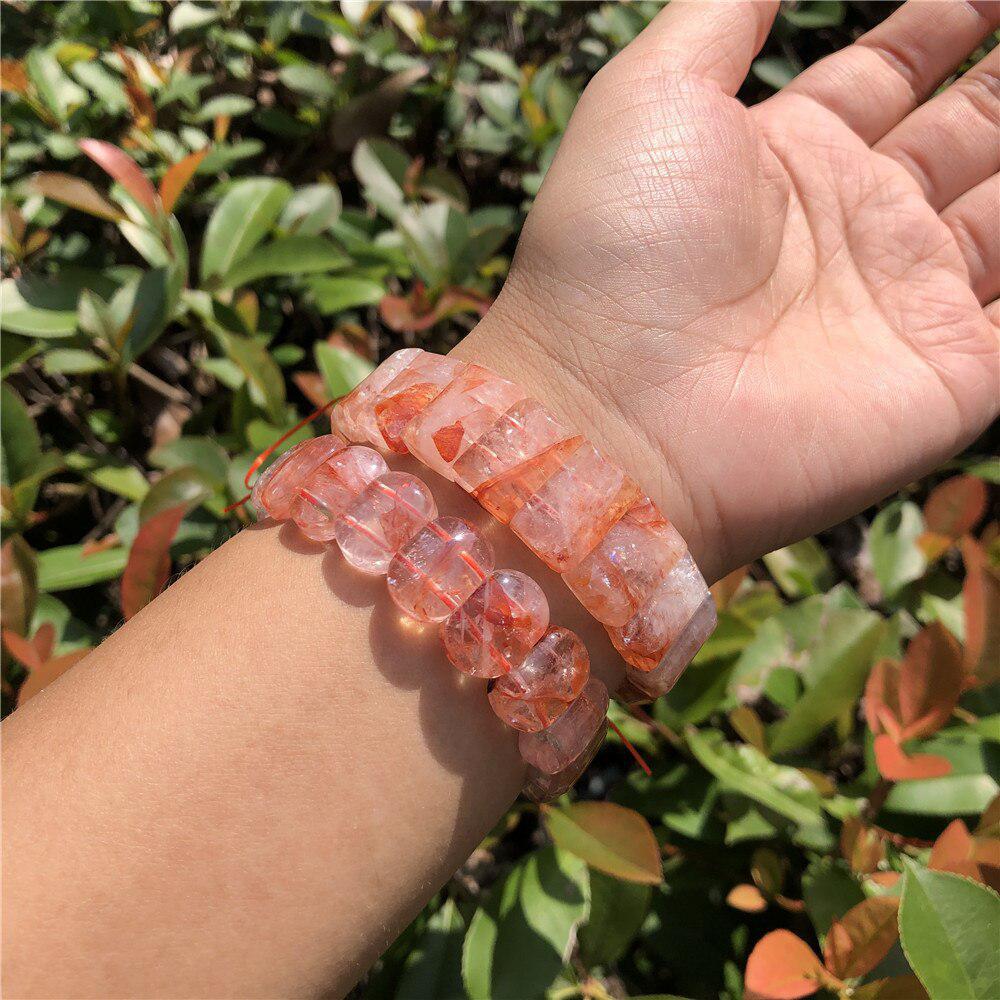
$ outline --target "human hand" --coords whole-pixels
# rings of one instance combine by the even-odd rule
[[[548,401],[626,466],[680,526],[710,580],[760,554],[838,521],[941,462],[976,437],[995,415],[1000,397],[1000,243],[1000,47],[944,92],[922,103],[1000,23],[1000,3],[908,3],[858,43],[814,65],[769,101],[749,109],[733,98],[778,9],[775,3],[695,3],[675,1],[588,86],[527,222],[507,284],[490,313],[458,351],[512,375]]]

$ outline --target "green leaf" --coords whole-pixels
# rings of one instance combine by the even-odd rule
[[[461,975],[461,964],[465,925],[455,901],[449,898],[436,913],[431,916],[423,933],[407,958],[402,975],[394,993],[394,1000],[425,1000],[430,997],[440,1000],[464,1000],[465,995]]]
[[[795,7],[782,9],[782,15],[786,21],[799,28],[817,28],[838,26],[843,23],[845,15],[845,6],[842,0],[804,0]]]
[[[149,484],[141,470],[122,459],[108,455],[94,455],[78,451],[67,454],[66,463],[70,469],[82,475],[95,486],[130,500],[141,501],[149,490]]]
[[[212,484],[200,470],[194,466],[182,466],[168,471],[150,487],[139,507],[139,520],[140,526],[155,517],[167,511],[179,509],[185,512],[190,511],[203,502],[212,494]]]
[[[590,871],[591,901],[589,919],[580,929],[579,936],[581,949],[588,966],[612,964],[624,955],[643,923],[649,909],[652,891],[649,885],[627,882],[604,874],[599,871]]]
[[[25,69],[43,101],[60,121],[65,122],[71,110],[87,102],[89,96],[86,91],[67,76],[53,54],[46,49],[34,48],[29,51],[25,60]]]
[[[359,307],[377,304],[386,293],[384,285],[369,278],[346,276],[322,277],[308,279],[306,283],[312,294],[316,308],[323,314],[332,314]]]
[[[797,70],[785,56],[768,56],[754,60],[751,68],[754,75],[760,80],[778,91],[794,79],[797,74]]]
[[[316,236],[324,232],[338,220],[342,207],[342,200],[340,192],[336,185],[329,183],[320,183],[306,186],[296,189],[284,208],[279,220],[278,227],[291,235],[306,236]]]
[[[470,1000],[530,1000],[541,997],[554,981],[568,959],[577,928],[589,911],[589,884],[586,865],[574,856],[548,847],[532,854],[513,869],[501,886],[497,887],[487,905],[477,910],[472,918],[463,948],[463,978]]]
[[[255,249],[240,260],[220,281],[221,288],[233,288],[253,283],[264,277],[305,274],[336,270],[350,265],[352,261],[332,242],[320,236],[290,236],[274,240]]]
[[[64,282],[60,278],[48,279],[32,276],[16,279],[4,279],[0,284],[0,316],[4,330],[44,338],[70,337],[75,331],[77,323],[76,304],[80,289]]]
[[[73,348],[54,348],[44,353],[43,366],[46,372],[50,374],[65,374],[76,375],[91,374],[108,369],[108,361],[89,350]]]
[[[34,422],[22,400],[5,382],[0,389],[0,463],[0,481],[5,486],[11,486],[31,476],[38,467],[42,458],[42,443]]]
[[[515,83],[520,84],[523,76],[521,70],[510,56],[503,52],[487,49],[476,49],[471,54],[475,61],[501,75],[506,77]]]
[[[363,197],[389,218],[396,218],[404,203],[403,187],[410,160],[401,147],[387,140],[376,139],[357,143],[352,156],[352,167],[361,184]]]
[[[166,328],[176,305],[174,274],[170,268],[156,268],[145,272],[141,277],[126,284],[121,291],[122,303],[127,306],[129,318],[124,328],[118,335],[119,339],[115,346],[120,352],[123,364],[129,364],[153,345]],[[123,342],[120,338],[122,331],[126,335]]]
[[[990,889],[954,874],[927,870],[910,861],[905,874],[899,918],[901,940],[906,957],[933,1000],[993,1000],[1000,995],[1000,897]]]
[[[922,816],[955,818],[978,816],[1000,791],[1000,787],[994,777],[998,772],[998,751],[993,743],[978,741],[955,740],[941,737],[914,742],[906,747],[909,754],[927,753],[945,757],[952,765],[951,774],[938,778],[899,782],[892,787],[884,807],[886,812]]]
[[[128,551],[123,547],[114,547],[84,555],[84,545],[67,545],[48,549],[38,554],[38,586],[42,592],[57,592],[86,586],[118,578],[123,571],[127,561]]]
[[[266,178],[252,178],[235,183],[215,208],[206,227],[201,257],[201,272],[203,281],[222,276],[258,245],[277,220],[292,191],[287,182]]]
[[[258,341],[228,333],[220,329],[217,333],[227,357],[236,365],[247,379],[259,405],[263,406],[273,421],[280,421],[283,414],[285,398],[285,383],[280,369],[263,345]]]
[[[204,478],[214,486],[221,489],[225,483],[229,466],[229,458],[225,451],[216,441],[208,437],[184,436],[155,448],[149,454],[148,459],[151,464],[160,468],[169,470],[184,466],[195,466]]]
[[[330,397],[335,398],[345,395],[370,374],[374,367],[371,363],[350,350],[322,341],[315,341],[314,351],[317,368],[323,377]]]
[[[236,117],[247,114],[255,108],[256,104],[253,99],[241,95],[229,94],[211,98],[202,105],[194,116],[194,120],[198,122],[206,122],[214,120],[217,116]]]
[[[837,859],[823,858],[813,861],[802,875],[802,891],[805,907],[821,944],[835,919],[839,919],[850,909],[865,899],[865,894],[858,880],[844,863]]]
[[[202,6],[187,0],[183,0],[171,10],[168,23],[171,33],[178,34],[186,30],[197,28],[201,28],[218,20],[222,12],[217,6]]]
[[[921,577],[926,569],[926,557],[916,542],[924,530],[924,522],[919,507],[910,501],[896,501],[879,512],[874,519],[869,532],[868,543],[874,573],[881,586],[885,598],[891,601],[908,584]]]
[[[637,812],[609,802],[578,802],[562,808],[543,807],[543,815],[546,826],[555,843],[562,849],[578,856],[590,866],[622,880],[647,884],[659,884],[662,880],[662,863],[658,843],[647,821]]]
[[[295,92],[321,100],[327,100],[336,95],[337,87],[330,73],[320,66],[307,63],[284,66],[278,72],[278,78],[287,87]]]
[[[788,598],[796,598],[817,594],[829,589],[833,581],[832,567],[826,552],[815,538],[808,538],[794,544],[765,555],[763,561],[777,584]]]

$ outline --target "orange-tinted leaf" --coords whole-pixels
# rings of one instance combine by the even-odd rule
[[[473,312],[483,317],[493,300],[472,289],[453,287],[445,289],[432,308],[428,306],[422,287],[417,286],[409,296],[384,296],[379,305],[380,314],[386,325],[398,332],[420,332],[428,329],[445,318],[458,313]]]
[[[1000,837],[1000,793],[991,800],[991,801],[984,811],[977,825],[976,830],[977,835],[993,837]]]
[[[897,914],[900,899],[893,896],[878,896],[863,900],[845,913],[842,918],[834,921],[825,939],[824,958],[827,969],[838,978],[851,978],[863,975],[870,971],[885,957],[898,936]]]
[[[34,553],[21,536],[13,535],[0,548],[0,620],[2,627],[23,635],[27,633],[33,616],[38,597],[36,560]]]
[[[996,869],[1000,869],[1000,841],[990,837],[973,837],[963,821],[956,819],[945,829],[934,843],[928,865],[930,869],[958,874],[986,884],[996,881]]]
[[[763,911],[767,908],[767,900],[761,892],[755,885],[741,884],[732,888],[726,898],[727,905],[744,912],[755,913]]]
[[[39,656],[35,644],[30,640],[9,629],[3,629],[2,634],[3,643],[13,657],[27,669],[31,671],[41,667],[43,660]]]
[[[121,596],[122,610],[126,620],[133,616],[160,593],[166,584],[170,570],[170,547],[187,509],[187,505],[178,505],[161,511],[153,515],[142,524],[132,546],[121,582]]]
[[[946,758],[929,754],[921,754],[911,757],[907,756],[896,742],[887,733],[876,737],[874,743],[875,758],[879,773],[887,780],[896,781],[927,779],[945,776],[951,772],[951,764]]]
[[[985,513],[987,501],[987,491],[985,483],[979,478],[969,475],[959,475],[942,482],[929,495],[924,507],[924,518],[928,530],[951,539],[957,539],[972,530]]]
[[[23,65],[20,61],[12,59],[0,59],[0,90],[25,95],[29,89],[29,81]]]
[[[41,662],[45,662],[51,658],[55,641],[55,628],[51,622],[44,622],[38,629],[32,639],[33,644]]]
[[[192,178],[201,162],[209,152],[209,148],[205,147],[185,157],[172,165],[166,172],[160,182],[159,191],[164,212],[171,213],[178,198]]]
[[[29,673],[18,692],[17,704],[20,706],[47,686],[85,657],[91,650],[87,648],[73,651],[49,660]]]
[[[866,682],[864,697],[864,713],[870,730],[876,735],[886,731],[886,722],[894,729],[898,731],[899,699],[898,689],[900,669],[900,664],[893,660],[884,658],[877,661],[872,668]]]
[[[872,882],[879,886],[887,889],[896,885],[901,877],[900,873],[895,871],[878,871],[868,875],[868,881]]]
[[[330,398],[323,378],[320,374],[313,372],[294,372],[291,377],[294,383],[314,407],[320,407]]]
[[[765,847],[760,847],[755,850],[751,858],[751,874],[755,885],[760,888],[762,892],[769,896],[776,896],[784,885],[785,877],[785,868],[781,857],[772,849]]]
[[[100,538],[90,540],[84,543],[80,554],[84,557],[93,555],[113,547],[119,544],[120,540],[117,532],[112,532]]]
[[[712,585],[710,589],[718,611],[725,608],[739,589],[749,570],[749,566],[743,566],[733,571]]]
[[[947,536],[931,532],[925,532],[917,538],[917,545],[923,553],[928,562],[933,562],[942,556],[952,545],[952,539]]]
[[[877,830],[865,824],[857,817],[851,817],[843,822],[840,838],[840,852],[853,871],[859,874],[866,874],[875,871],[878,865],[885,857],[885,843]]]
[[[160,214],[159,200],[156,191],[133,159],[116,145],[99,140],[85,139],[78,142],[83,152],[123,186],[134,199],[154,217]]]
[[[927,736],[937,731],[949,720],[963,690],[964,678],[961,647],[953,635],[939,622],[935,622],[920,631],[908,645],[900,671],[898,682],[899,712],[897,716],[902,728],[900,741]]]
[[[48,172],[34,174],[30,182],[31,188],[45,197],[77,209],[97,217],[119,222],[126,217],[122,211],[97,191],[89,182],[65,173]]]
[[[852,994],[852,1000],[929,1000],[925,989],[915,975],[908,974],[874,981],[856,988]]]
[[[796,1000],[816,993],[828,976],[818,957],[800,938],[786,930],[776,930],[766,935],[756,944],[749,957],[745,972],[745,988],[744,997],[748,1000]]]
[[[963,588],[963,600],[965,619],[965,673],[981,685],[1000,680],[1000,577],[990,564],[983,547],[970,538],[963,538],[961,547],[966,569],[966,577]]]

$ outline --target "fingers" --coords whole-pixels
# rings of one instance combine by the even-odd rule
[[[831,110],[865,141],[874,144],[922,102],[1000,23],[1000,2],[996,0],[974,3],[951,0],[944,2],[918,2],[910,1],[854,44],[816,63],[797,77],[771,100],[786,100],[789,95],[806,95]]]
[[[939,211],[961,195],[1000,170],[1000,48],[996,48],[976,66],[941,94],[913,112],[874,146],[877,151],[895,159],[911,173],[922,187],[930,204]]]
[[[734,95],[749,71],[750,64],[764,43],[778,8],[775,0],[730,2],[707,0],[673,0],[624,52],[630,57],[646,53],[658,55],[669,68],[716,82],[727,94]]]
[[[971,285],[980,302],[987,303],[1000,296],[1000,174],[996,174],[960,197],[941,214],[941,218],[951,229],[962,253],[969,271]]]

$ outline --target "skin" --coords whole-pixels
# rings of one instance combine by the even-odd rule
[[[775,16],[772,4],[673,4],[589,86],[526,226],[509,281],[491,312],[457,351],[516,378],[626,467],[675,520],[709,579],[848,515],[946,458],[980,433],[998,409],[1000,150],[996,141],[997,57],[925,104],[936,86],[1000,21],[998,4],[908,4],[861,42],[813,67],[772,100],[747,110],[732,98]],[[4,722],[4,986],[7,997],[342,995],[474,848],[514,798],[523,774],[512,741],[488,709],[481,689],[445,666],[434,634],[402,626],[379,581],[365,581],[284,526],[245,530],[189,573],[65,676]],[[621,667],[579,607],[503,531],[490,528],[499,563],[539,574],[557,621],[582,632],[599,675],[614,685]],[[441,512],[470,512],[456,492],[434,483]]]

